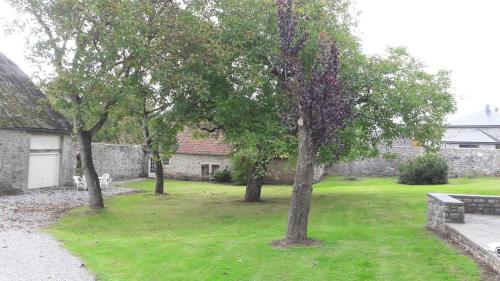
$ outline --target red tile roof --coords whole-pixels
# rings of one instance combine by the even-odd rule
[[[228,155],[231,151],[231,145],[224,143],[223,138],[213,138],[197,139],[193,138],[190,132],[186,131],[181,133],[177,135],[178,147],[176,153],[181,154],[191,154],[214,155]]]

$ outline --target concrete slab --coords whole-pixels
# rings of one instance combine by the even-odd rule
[[[465,224],[457,223],[446,223],[445,228],[449,239],[461,246],[473,256],[477,259],[486,264],[500,276],[500,257],[495,253],[491,251],[489,245],[487,244],[500,242],[500,216],[481,215],[473,214],[465,214]]]
[[[448,223],[448,226],[468,239],[478,245],[482,248],[487,251],[489,250],[488,245],[490,243],[500,242],[500,216],[481,215],[471,214],[465,214],[465,224],[453,223]]]

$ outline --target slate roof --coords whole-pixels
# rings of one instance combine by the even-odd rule
[[[480,129],[474,128],[462,130],[461,129],[460,133],[453,132],[451,129],[446,132],[442,141],[445,143],[462,143],[481,144],[479,143],[488,144],[496,144],[500,143],[500,140],[492,136]]]
[[[223,138],[209,138],[199,139],[193,138],[191,133],[187,130],[177,135],[178,148],[176,151],[177,154],[207,155],[220,155],[224,156],[229,155],[232,149],[230,145],[224,142]]]
[[[69,123],[62,114],[55,111],[49,106],[47,98],[34,84],[26,74],[13,62],[0,52],[0,128],[50,131],[68,133],[72,130]]]
[[[454,120],[447,125],[450,127],[500,127],[500,114],[499,110],[491,108],[490,109],[488,105],[487,108],[475,113],[470,114],[458,119]]]

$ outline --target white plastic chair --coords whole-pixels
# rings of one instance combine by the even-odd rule
[[[83,187],[83,183],[81,177],[77,176],[73,176],[74,184],[74,185],[78,191],[81,186]]]
[[[99,177],[101,187],[104,188],[109,189],[112,181],[112,179],[108,173],[104,173],[102,177]]]
[[[80,187],[85,190],[86,190],[86,184],[85,177],[81,178],[83,177],[78,176],[74,176],[73,178],[74,180],[74,184],[77,190],[81,189],[80,188]]]

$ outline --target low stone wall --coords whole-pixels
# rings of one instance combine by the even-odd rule
[[[464,223],[464,214],[471,214],[494,215],[500,215],[500,196],[488,196],[474,195],[452,194],[428,193],[428,218],[427,223],[428,227],[437,231],[445,235],[445,223]]]
[[[452,194],[448,196],[450,196],[464,203],[464,212],[472,214],[495,215],[500,215],[500,196],[491,196],[469,195],[458,195]]]
[[[396,176],[398,171],[398,167],[404,162],[425,152],[420,148],[402,146],[382,149],[379,157],[347,162],[336,163],[327,168],[327,174],[332,175],[355,176]],[[449,177],[487,176],[500,176],[500,150],[482,149],[451,149],[447,148],[440,151],[441,155],[447,160],[449,168]]]
[[[291,165],[288,160],[282,159],[275,159],[269,162],[268,169],[268,175],[264,177],[264,183],[269,184],[293,184],[295,177],[296,169],[296,165]],[[314,173],[313,178],[314,182],[319,182],[325,173],[325,165],[316,165],[314,169]]]
[[[142,145],[123,145],[99,143],[92,143],[92,153],[94,165],[99,176],[107,172],[115,180],[123,180],[146,176],[146,167],[147,163],[145,154]],[[75,144],[73,148],[73,157],[74,161],[73,164],[76,169],[77,163],[76,159],[79,152],[78,144]]]
[[[500,274],[500,259],[494,254],[486,250],[482,247],[469,239],[455,229],[446,223],[464,223],[465,214],[500,215],[500,197],[496,196],[465,195],[461,194],[452,194],[428,193],[428,214],[427,227],[435,231],[467,251],[477,259],[486,264]]]
[[[500,275],[500,259],[493,253],[487,251],[480,246],[468,239],[457,231],[451,227],[447,227],[447,232],[446,237],[453,243],[459,246],[467,252],[469,253],[476,259],[487,265],[496,272]]]
[[[114,180],[122,180],[142,177],[146,176],[145,170],[146,158],[142,145],[118,145],[114,144],[92,143],[92,152],[94,164],[98,175],[101,175],[108,172]]]
[[[433,193],[428,193],[428,215],[427,226],[432,229],[442,234],[446,234],[445,223],[464,223],[464,214],[465,212],[464,203],[450,196],[445,194]]]

